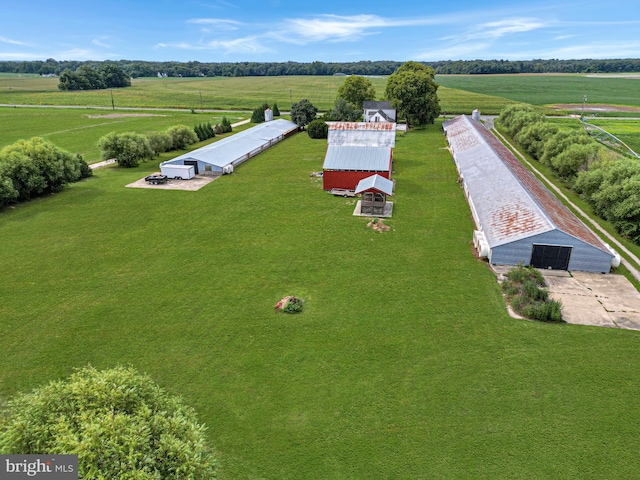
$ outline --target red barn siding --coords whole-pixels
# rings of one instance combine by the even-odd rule
[[[329,190],[336,188],[354,190],[359,182],[359,181],[372,175],[377,174],[385,178],[390,179],[390,171],[346,171],[324,170],[323,177],[323,186],[324,190]]]

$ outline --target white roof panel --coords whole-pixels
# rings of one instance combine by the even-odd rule
[[[282,119],[262,123],[243,131],[234,134],[230,136],[162,163],[165,164],[176,163],[185,160],[196,160],[222,168],[245,156],[249,153],[267,144],[271,141],[276,139],[282,135],[299,128],[294,122]]]
[[[329,145],[327,150],[323,167],[324,170],[341,170],[364,171],[389,171],[391,166],[392,153],[392,149],[388,147],[370,147],[348,146],[339,146]]]

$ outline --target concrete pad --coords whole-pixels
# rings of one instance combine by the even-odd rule
[[[188,180],[177,180],[169,179],[165,184],[151,184],[143,178],[125,186],[131,188],[141,188],[161,190],[175,190],[196,191],[200,189],[220,177],[220,175],[197,175],[193,178]],[[160,172],[156,172],[155,174],[160,174]]]
[[[631,283],[626,280],[623,276],[610,274],[606,275],[583,272],[574,272],[573,275],[577,279],[593,292],[608,311],[629,312],[640,313],[640,294]]]
[[[636,330],[640,330],[640,313],[621,313],[616,316],[616,322],[619,328],[629,329]]]
[[[640,294],[630,282],[622,275],[584,272],[572,272],[549,270],[540,270],[547,284],[550,298],[562,301],[562,317],[567,323],[627,329],[640,330]],[[514,266],[491,266],[500,282]]]

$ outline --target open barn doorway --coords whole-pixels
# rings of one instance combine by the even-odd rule
[[[565,246],[545,245],[533,245],[533,246],[530,264],[534,267],[540,269],[544,269],[567,270],[568,268],[572,247]]]

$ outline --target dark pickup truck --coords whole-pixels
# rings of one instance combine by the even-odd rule
[[[145,181],[149,182],[151,184],[163,184],[167,182],[168,177],[165,175],[160,175],[154,174],[156,175],[150,175],[145,177]]]

